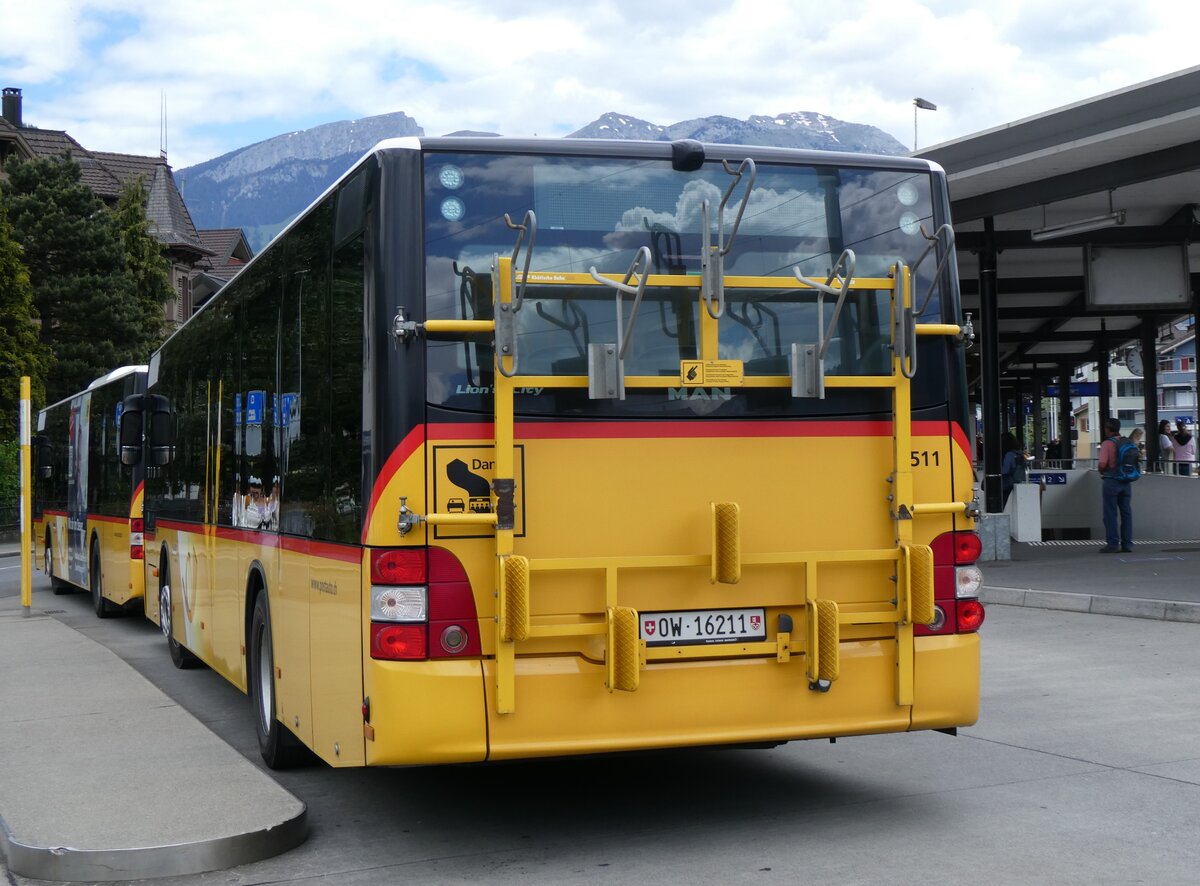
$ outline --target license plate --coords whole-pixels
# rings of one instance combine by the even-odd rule
[[[766,640],[765,612],[763,608],[737,609],[648,612],[640,613],[640,637],[650,646],[694,645]]]

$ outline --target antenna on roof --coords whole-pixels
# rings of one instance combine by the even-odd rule
[[[167,109],[166,104],[165,91],[160,91],[160,157],[165,163],[168,157],[167,146]]]

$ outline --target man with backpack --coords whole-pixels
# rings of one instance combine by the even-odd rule
[[[1120,420],[1111,417],[1104,420],[1106,439],[1101,443],[1098,466],[1102,479],[1103,520],[1106,534],[1106,546],[1100,549],[1100,553],[1132,552],[1132,483],[1140,477],[1140,454],[1136,445],[1126,437],[1120,435]],[[1118,534],[1118,515],[1121,529]]]

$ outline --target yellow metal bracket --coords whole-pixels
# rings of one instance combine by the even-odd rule
[[[629,607],[607,607],[607,640],[606,657],[607,687],[610,692],[616,690],[632,692],[638,690],[640,679],[640,667],[645,652],[639,637],[637,611]]]
[[[740,528],[740,509],[738,504],[730,502],[712,503],[712,566],[710,579],[712,583],[737,584],[741,577]]]

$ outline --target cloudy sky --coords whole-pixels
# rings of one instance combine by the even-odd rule
[[[1199,64],[1200,5],[1151,0],[722,0],[357,0],[337,3],[318,0],[102,0],[0,0],[0,85],[22,88],[26,124],[66,130],[88,148],[152,155],[159,151],[162,96],[166,99],[170,162],[179,169],[269,137],[333,121],[404,110],[432,136],[464,128],[515,135],[565,135],[611,110],[663,125],[694,117],[812,111],[881,128],[911,147],[915,95],[939,106],[920,113],[919,143],[926,147]]]

